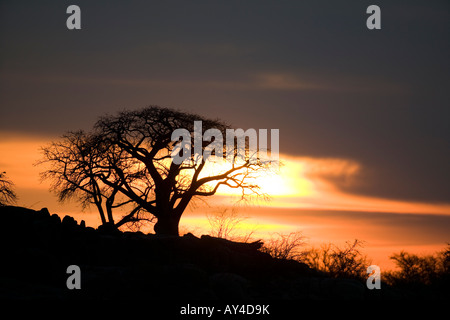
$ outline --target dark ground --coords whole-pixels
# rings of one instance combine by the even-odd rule
[[[128,232],[109,232],[88,227],[68,216],[62,219],[56,214],[51,215],[46,208],[36,211],[19,207],[0,207],[2,261],[0,273],[0,298],[17,299],[121,299],[195,301],[258,301],[287,300],[388,299],[400,299],[406,297],[405,293],[383,285],[382,290],[368,290],[364,283],[350,279],[331,278],[299,262],[276,259],[257,250],[256,245],[243,244],[206,236],[198,238],[190,234],[180,237],[167,237]],[[66,269],[70,265],[78,265],[81,271],[81,289],[67,289],[66,282],[69,276]]]

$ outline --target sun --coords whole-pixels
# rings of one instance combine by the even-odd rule
[[[247,182],[256,184],[260,187],[259,191],[272,197],[308,197],[315,194],[315,187],[313,181],[305,176],[305,168],[304,164],[298,161],[295,161],[287,157],[280,157],[280,161],[282,164],[277,170],[273,170],[268,172],[263,170],[258,172],[255,172],[251,178],[248,178]],[[218,188],[217,194],[222,195],[241,195],[241,190],[230,188],[226,186],[222,186]],[[227,169],[227,164],[213,164],[207,171],[221,172]]]

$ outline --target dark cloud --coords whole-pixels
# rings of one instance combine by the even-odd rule
[[[371,3],[364,1],[249,1],[198,2],[176,1],[76,1],[82,11],[82,31],[68,31],[65,26],[67,1],[5,1],[1,3],[0,40],[0,127],[6,131],[60,134],[66,130],[90,127],[99,115],[125,108],[135,108],[153,104],[182,108],[225,120],[239,127],[281,128],[281,152],[303,156],[348,158],[359,162],[363,169],[355,185],[340,185],[346,191],[392,198],[441,202],[449,202],[450,161],[449,100],[450,71],[449,62],[450,5],[444,1],[409,1],[407,5],[396,1],[376,1],[382,11],[382,30],[370,31],[365,27],[366,9]]]

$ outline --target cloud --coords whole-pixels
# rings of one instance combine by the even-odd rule
[[[351,191],[358,188],[365,169],[363,165],[352,159],[334,158],[293,157],[281,154],[280,158],[283,164],[277,177],[263,175],[255,180],[262,187],[261,191],[273,196],[271,202],[261,204],[275,207],[326,210],[337,210],[375,212],[383,212],[450,215],[450,203],[436,204],[412,200],[398,200],[372,195],[361,195]],[[231,193],[220,193],[224,195]]]
[[[282,73],[265,73],[255,76],[254,87],[268,90],[312,90],[324,88],[316,84],[301,80],[297,77],[295,75]]]
[[[216,57],[240,57],[256,53],[258,49],[257,47],[248,45],[241,45],[231,42],[199,42],[197,43],[193,41],[163,41],[155,43],[149,44],[134,48],[129,51],[137,51],[143,53],[145,52],[163,56],[171,55],[188,56],[193,56],[197,57],[201,56]]]

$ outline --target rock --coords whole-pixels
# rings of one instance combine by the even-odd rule
[[[232,241],[226,239],[214,237],[207,235],[202,235],[201,238],[202,240],[217,244],[219,244],[234,250],[239,251],[256,251],[262,247],[263,243],[261,240],[256,241],[251,243],[238,242]]]
[[[50,217],[52,222],[55,223],[60,224],[61,222],[61,217],[60,219],[59,215],[55,214],[52,214]]]
[[[331,299],[346,300],[360,300],[364,299],[365,289],[364,285],[356,280],[349,279],[331,278],[326,278],[321,281],[320,286],[320,295],[327,298]]]
[[[68,226],[76,226],[77,224],[77,223],[73,217],[67,215],[66,214],[62,220],[62,224]]]
[[[236,274],[230,273],[217,273],[210,277],[210,285],[213,291],[217,298],[222,299],[247,299],[249,298],[246,292],[246,288],[249,282],[244,278]]]
[[[97,230],[101,233],[105,235],[115,235],[113,236],[121,235],[122,233],[121,231],[117,229],[117,227],[110,223],[106,223],[99,226],[98,226]]]
[[[49,210],[45,207],[43,208],[41,208],[40,213],[44,215],[49,217],[50,215]]]

